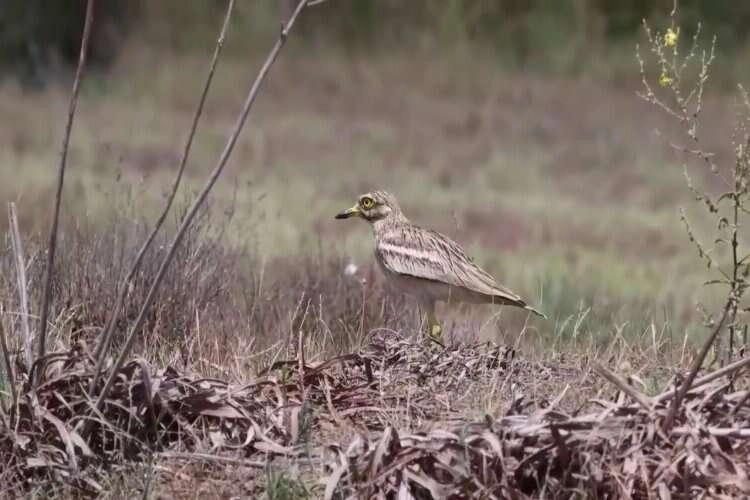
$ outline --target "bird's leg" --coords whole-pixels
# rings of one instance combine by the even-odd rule
[[[443,331],[442,327],[437,319],[435,315],[435,300],[427,300],[424,304],[427,315],[429,332],[430,337],[437,341],[441,341]]]

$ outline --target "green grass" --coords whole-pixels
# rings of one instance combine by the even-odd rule
[[[266,500],[300,500],[312,498],[312,494],[301,480],[291,477],[288,473],[269,470],[266,474],[265,493]]]
[[[313,58],[291,53],[276,66],[232,158],[230,167],[211,199],[215,207],[233,204],[236,211],[228,237],[237,244],[252,240],[266,259],[315,253],[348,256],[361,265],[371,262],[371,235],[363,224],[334,222],[333,213],[350,205],[359,193],[376,188],[394,190],[412,221],[442,230],[466,245],[484,267],[560,322],[590,307],[585,327],[606,338],[618,322],[628,322],[635,335],[642,324],[668,321],[680,332],[695,329],[694,303],[717,299],[700,286],[706,276],[677,219],[679,206],[691,204],[682,173],[670,150],[650,133],[655,127],[669,129],[669,123],[634,96],[634,85],[613,85],[584,79],[543,79],[530,75],[506,73],[500,65],[462,62],[458,72],[447,62],[374,57],[364,65],[325,56],[325,52]],[[104,217],[114,202],[132,208],[133,217],[153,219],[177,165],[205,66],[205,57],[153,55],[134,45],[109,76],[98,75],[85,84],[74,130],[64,202],[68,216]],[[0,109],[7,118],[0,136],[0,174],[13,181],[0,186],[1,199],[18,201],[25,228],[40,231],[47,219],[50,193],[62,126],[66,87],[52,87],[41,94],[24,94],[9,83],[0,90]],[[188,200],[214,165],[258,60],[222,59],[195,143],[181,197]],[[729,124],[721,120],[727,101],[719,95],[707,106],[705,122],[713,140],[726,149]],[[551,340],[561,333],[552,327],[546,333]]]

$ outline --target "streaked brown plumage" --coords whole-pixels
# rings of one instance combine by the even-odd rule
[[[501,285],[490,275],[476,264],[456,242],[441,233],[412,224],[403,214],[395,197],[390,193],[383,191],[376,191],[359,196],[357,204],[350,208],[335,217],[341,219],[358,216],[372,223],[375,240],[375,257],[387,278],[403,291],[416,296],[427,313],[431,335],[441,337],[442,329],[434,315],[435,303],[439,301],[447,302],[490,303],[520,307],[544,317],[544,315],[530,306],[515,293]]]

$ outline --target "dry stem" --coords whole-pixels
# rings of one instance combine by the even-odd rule
[[[750,358],[744,358],[731,364],[725,366],[699,378],[695,379],[694,383],[691,385],[691,389],[695,389],[711,382],[717,379],[731,374],[747,367],[750,363]],[[665,392],[655,398],[655,402],[661,402],[666,400],[672,398],[679,389],[673,389]]]
[[[154,299],[168,267],[174,257],[176,251],[193,219],[221,174],[228,161],[236,142],[259,92],[261,85],[285,43],[289,32],[299,14],[307,4],[309,0],[301,0],[285,25],[282,26],[279,36],[254,81],[249,91],[238,119],[223,151],[206,184],[191,206],[183,220],[173,240],[152,284],[136,319],[129,332],[125,343],[119,351],[118,356],[102,389],[96,400],[95,409],[100,409],[120,370],[129,354],[136,335],[142,327],[146,314]],[[89,425],[86,425],[82,431],[82,435],[86,437]]]
[[[33,356],[32,337],[29,324],[28,292],[22,242],[19,229],[15,203],[11,202],[8,205],[8,211],[11,236],[11,243],[16,271],[16,278],[19,296],[19,300],[22,332],[23,337],[22,341],[23,353],[26,363],[26,367],[30,368],[33,362]]]
[[[50,305],[53,267],[57,243],[58,224],[67,159],[68,150],[73,122],[76,110],[81,78],[84,70],[93,21],[93,9],[95,0],[88,0],[86,9],[85,20],[78,62],[68,109],[68,115],[62,144],[58,169],[58,177],[52,217],[52,223],[50,227],[48,241],[48,248],[43,295],[40,318],[40,327],[38,343],[37,358],[40,360],[44,358],[46,350],[47,319]],[[43,365],[38,371],[36,379],[39,381],[44,370]]]
[[[599,363],[598,362],[594,364],[594,370],[611,383],[616,386],[644,408],[648,412],[651,408],[651,399],[636,390],[620,377],[616,374]]]
[[[722,329],[731,307],[731,302],[727,302],[723,310],[721,318],[710,335],[705,341],[699,354],[694,360],[690,370],[687,376],[674,397],[667,418],[665,419],[663,428],[666,432],[671,429],[677,411],[682,400],[691,387],[700,368],[716,338]]]
[[[182,179],[189,155],[196,130],[201,117],[204,105],[223,46],[230,19],[233,11],[235,0],[230,0],[216,45],[208,73],[185,145],[183,153],[173,185],[163,210],[151,232],[140,249],[120,289],[111,313],[110,318],[97,346],[95,354],[96,365],[95,376],[92,378],[88,393],[93,396],[94,391],[100,377],[107,350],[111,342],[119,313],[126,296],[129,292],[134,278],[141,265],[145,255],[163,224],[170,210]]]
[[[1,347],[6,370],[6,375],[8,379],[8,384],[10,388],[12,405],[11,410],[11,420],[13,420],[13,416],[15,409],[17,406],[17,396],[15,384],[15,376],[10,357],[10,354],[7,342],[6,334],[3,323],[1,313],[0,316],[0,349]],[[2,308],[0,308],[0,313],[2,312]]]

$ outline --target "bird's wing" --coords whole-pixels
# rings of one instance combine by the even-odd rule
[[[460,286],[478,293],[503,299],[519,305],[525,304],[520,297],[496,282],[494,278],[478,266],[473,261],[457,243],[448,237],[438,232],[413,226],[401,226],[386,232],[379,237],[376,246],[376,254],[385,268],[394,273],[441,282],[453,286]]]

